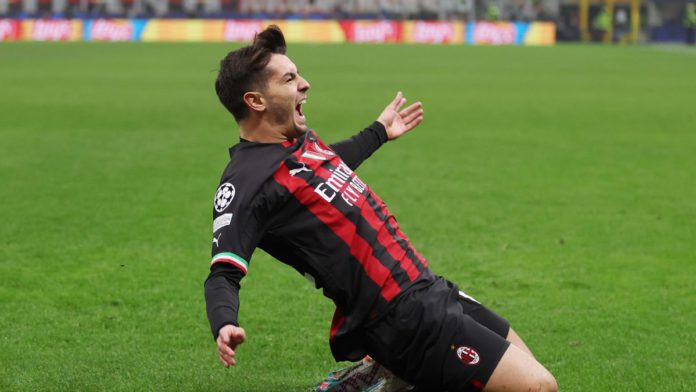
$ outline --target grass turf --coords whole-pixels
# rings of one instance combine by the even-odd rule
[[[550,48],[431,46],[351,46],[291,45],[289,53],[313,87],[305,111],[311,124],[328,142],[349,136],[374,119],[398,88],[426,105],[425,123],[415,132],[381,149],[358,172],[380,194],[433,269],[508,318],[566,391],[686,391],[696,389],[696,292],[692,281],[696,275],[696,103],[695,52],[680,48],[568,46]],[[217,100],[212,85],[219,60],[231,47],[218,44],[73,44],[1,43],[0,48],[0,358],[0,390],[108,390],[303,391],[335,367],[326,343],[333,306],[293,271],[258,250],[242,287],[240,320],[249,334],[234,369],[224,370],[217,361],[204,313],[202,290],[210,253],[212,196],[238,130]]]

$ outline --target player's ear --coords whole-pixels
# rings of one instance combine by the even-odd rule
[[[265,100],[260,92],[246,92],[243,97],[245,104],[253,111],[257,112],[261,112],[266,109]]]

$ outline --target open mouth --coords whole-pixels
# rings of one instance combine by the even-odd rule
[[[295,110],[296,113],[299,118],[304,119],[305,116],[304,115],[302,111],[302,105],[306,103],[306,98],[304,98],[296,105]]]

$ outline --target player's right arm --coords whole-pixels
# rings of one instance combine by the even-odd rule
[[[206,311],[212,334],[215,340],[221,362],[227,367],[236,364],[235,357],[237,346],[245,340],[245,331],[239,326],[238,319],[240,283],[247,272],[251,256],[262,234],[263,220],[263,196],[259,197],[258,187],[249,181],[249,176],[225,174],[215,194],[213,214],[213,236],[210,268],[210,272],[204,284]],[[251,171],[243,169],[244,174]]]
[[[213,266],[205,285],[206,311],[217,346],[219,359],[226,368],[236,364],[235,357],[237,346],[244,342],[246,336],[243,328],[239,327],[237,320],[239,301],[239,282],[243,276],[240,270],[226,264],[219,263]]]
[[[225,367],[237,364],[235,358],[237,346],[244,342],[246,337],[244,329],[239,326],[238,322],[239,296],[240,282],[244,275],[242,270],[228,263],[220,262],[212,265],[204,286],[206,305],[206,311],[212,334],[215,339],[219,358]]]

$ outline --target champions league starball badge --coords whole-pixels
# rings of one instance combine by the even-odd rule
[[[214,203],[215,210],[218,212],[222,212],[229,206],[233,199],[235,195],[235,190],[234,186],[230,183],[223,183],[218,189],[215,196]]]

